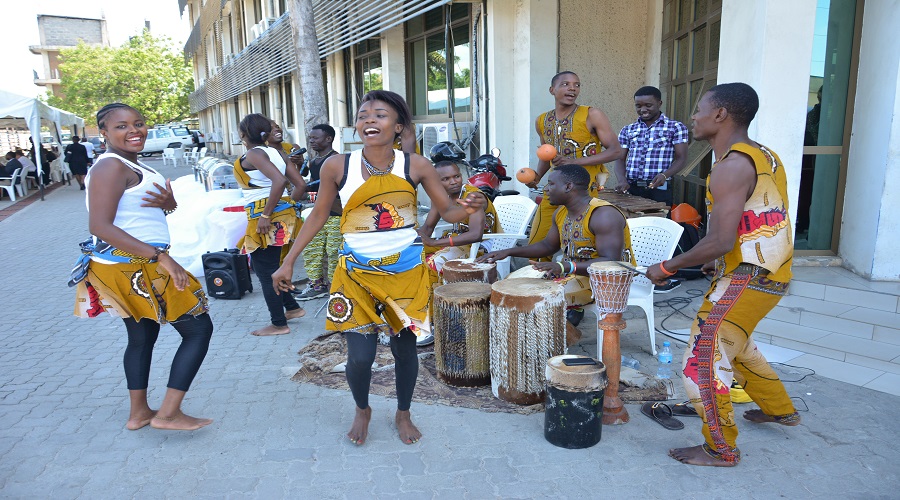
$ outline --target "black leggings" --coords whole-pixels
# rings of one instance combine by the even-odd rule
[[[273,286],[272,275],[280,266],[281,246],[269,246],[264,249],[260,248],[251,253],[251,264],[256,275],[260,282],[265,301],[270,314],[271,324],[282,327],[288,325],[284,310],[295,310],[301,307],[290,293],[277,294]]]
[[[346,366],[346,377],[358,409],[367,409],[372,370],[372,365],[375,359],[378,335],[374,334],[365,335],[354,332],[346,332],[345,336],[348,346],[348,358]],[[404,328],[399,335],[390,337],[390,347],[395,360],[397,403],[398,411],[409,411],[418,372],[418,361],[415,334]]]
[[[172,362],[167,388],[184,391],[188,390],[207,353],[213,329],[213,325],[208,314],[193,316],[186,314],[171,324],[183,338],[177,350]],[[132,318],[125,318],[124,322],[128,333],[128,343],[124,355],[124,366],[128,390],[146,390],[148,386],[153,348],[160,332],[160,324],[148,318],[137,321]]]

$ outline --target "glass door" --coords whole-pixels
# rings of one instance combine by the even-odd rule
[[[853,105],[862,13],[862,0],[818,0],[810,72],[807,115],[805,120],[803,156],[795,228],[795,248],[812,254],[835,253],[838,240],[847,166],[846,162]]]

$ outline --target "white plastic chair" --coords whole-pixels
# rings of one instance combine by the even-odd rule
[[[682,226],[668,218],[648,216],[644,217],[627,219],[631,238],[632,248],[638,266],[649,266],[670,259],[674,253],[683,230]],[[635,275],[630,289],[627,305],[640,307],[645,313],[650,337],[651,350],[654,356],[657,354],[655,343],[654,286],[647,278],[641,275]],[[598,326],[598,354],[602,349],[602,332]]]
[[[18,175],[19,179],[16,185],[22,197],[27,196],[29,192],[27,176],[28,175],[28,171],[24,169],[20,169],[20,171]]]
[[[200,156],[198,150],[200,149],[197,147],[193,147],[190,151],[183,153],[186,161],[186,165],[196,164]]]
[[[187,167],[188,163],[185,157],[185,151],[181,148],[173,148],[174,154],[173,158],[174,162],[174,166],[177,166],[179,160],[183,162]]]
[[[200,148],[199,152],[197,154],[196,159],[197,161],[201,158],[206,156],[208,149],[208,148],[204,146],[205,147]]]
[[[483,241],[490,241],[490,251],[502,250],[514,247],[518,240],[528,238],[526,231],[537,208],[537,204],[527,196],[517,195],[503,195],[494,199],[493,204],[497,213],[499,224],[503,232],[494,234],[483,234]],[[496,262],[498,274],[501,279],[505,278],[510,272],[510,258],[509,257]],[[473,259],[477,257],[479,245],[472,244],[469,258]]]
[[[7,193],[11,200],[15,203],[16,199],[17,186],[16,181],[20,176],[21,168],[17,168],[10,177],[0,177],[0,189],[4,189]]]
[[[176,166],[175,159],[175,150],[172,148],[164,148],[162,155],[163,165],[166,165],[166,161],[171,161]]]

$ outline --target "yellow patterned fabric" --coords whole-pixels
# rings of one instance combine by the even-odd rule
[[[717,261],[716,277],[728,275],[743,263],[755,265],[769,271],[768,280],[787,283],[792,277],[791,269],[793,253],[792,226],[789,218],[786,174],[783,166],[777,155],[764,146],[755,147],[745,143],[739,143],[732,146],[722,158],[726,158],[734,151],[748,155],[754,163],[757,173],[757,181],[754,191],[745,203],[734,247]],[[707,178],[707,202],[708,212],[712,213],[714,209],[714,201]]]
[[[292,144],[288,142],[281,142],[281,147],[285,154],[290,154],[293,148]]]
[[[236,159],[233,165],[233,172],[236,181],[238,185],[241,189],[254,189],[258,187],[252,184],[249,176],[244,170],[241,165],[241,159],[244,157],[240,157]]]
[[[584,212],[573,219],[568,218],[568,212],[565,206],[560,206],[555,217],[555,222],[559,231],[561,247],[563,252],[563,260],[579,262],[598,258],[595,241],[596,237],[589,227],[590,217],[597,208],[607,206],[615,208],[625,220],[625,214],[616,206],[603,200],[593,198]],[[632,249],[629,229],[626,222],[623,233],[624,239],[624,248],[620,260],[636,265]]]
[[[137,321],[147,318],[161,324],[171,322],[186,314],[197,316],[208,312],[207,298],[199,282],[189,273],[189,284],[182,292],[176,289],[170,277],[160,265],[155,262],[106,264],[90,261],[86,278],[77,285],[74,315],[81,317],[95,317],[105,312],[117,317],[130,317]]]
[[[287,247],[296,237],[302,225],[302,220],[299,216],[297,205],[287,197],[282,197],[280,206],[286,206],[285,210],[277,210],[272,213],[269,219],[271,223],[270,230],[263,235],[256,232],[260,215],[266,205],[268,198],[257,200],[244,206],[248,219],[247,229],[245,235],[238,244],[244,253],[251,253],[259,248],[266,248],[270,246],[276,246]]]
[[[326,329],[330,331],[350,331],[366,334],[383,333],[396,336],[403,328],[408,328],[418,335],[422,334],[421,327],[428,323],[431,293],[421,245],[411,245],[400,252],[389,255],[360,255],[354,252],[345,241],[340,251],[337,269],[334,274],[326,310]],[[341,218],[341,232],[345,234],[367,232],[374,233],[415,226],[417,201],[415,189],[407,180],[392,174],[369,177],[348,199]]]
[[[590,106],[578,106],[574,112],[566,118],[557,121],[554,110],[543,113],[538,119],[542,144],[552,144],[561,156],[576,158],[598,154],[604,147],[599,138],[591,132],[587,124],[587,119]],[[556,207],[550,205],[546,195],[536,211],[529,240],[529,245],[544,240],[548,232]],[[588,190],[592,197],[597,197],[608,172],[604,164],[585,166],[591,178],[591,183]]]

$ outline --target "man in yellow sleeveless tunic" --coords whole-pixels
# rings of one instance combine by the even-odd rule
[[[564,71],[553,77],[549,91],[555,100],[555,108],[538,116],[535,125],[541,144],[551,144],[557,149],[557,157],[550,161],[539,160],[536,179],[527,186],[535,188],[540,180],[555,167],[568,164],[580,165],[588,171],[591,181],[587,191],[595,198],[609,174],[604,163],[618,159],[621,154],[621,147],[606,115],[600,109],[576,104],[581,85],[580,80],[576,74],[570,71]],[[544,196],[532,223],[529,244],[537,243],[547,236],[556,209]]]
[[[436,239],[431,236],[440,218],[436,212],[429,212],[424,223],[418,230],[422,240],[432,283],[437,283],[440,278],[443,263],[449,260],[468,258],[472,244],[476,244],[482,240],[483,235],[501,232],[496,211],[491,201],[485,197],[486,206],[483,211],[477,211],[462,221],[456,223]],[[458,166],[449,160],[436,163],[435,167],[442,185],[451,199],[464,199],[470,194],[484,196],[482,192],[474,186],[464,183]]]
[[[347,342],[346,376],[356,405],[356,415],[347,436],[354,444],[361,445],[366,442],[371,413],[368,396],[379,331],[389,334],[397,385],[397,410],[395,421],[400,439],[407,445],[418,441],[423,435],[411,421],[410,406],[418,371],[418,362],[415,342],[419,324],[428,320],[430,289],[421,246],[416,232],[417,186],[421,184],[432,201],[434,209],[448,222],[459,222],[484,206],[483,197],[469,195],[463,200],[451,201],[442,187],[433,166],[424,157],[395,150],[391,146],[413,122],[406,102],[396,93],[378,90],[365,95],[357,113],[356,129],[365,146],[349,155],[334,155],[324,162],[320,174],[320,185],[315,205],[282,266],[273,275],[274,288],[282,293],[292,290],[293,265],[304,248],[325,224],[335,199],[339,194],[344,208],[340,226],[344,239],[328,299],[326,329],[342,332]]]
[[[591,197],[588,190],[590,175],[585,168],[575,165],[562,165],[550,172],[544,194],[553,207],[557,207],[547,237],[536,243],[525,246],[489,253],[477,260],[483,262],[492,262],[511,256],[534,258],[553,254],[562,249],[564,259],[560,262],[539,262],[531,261],[533,265],[514,272],[507,278],[542,276],[553,279],[565,287],[566,300],[569,311],[566,318],[576,326],[584,314],[571,314],[593,301],[587,269],[593,262],[614,260],[634,263],[630,235],[624,214],[615,206],[607,202]]]
[[[738,434],[730,394],[731,383],[736,380],[761,409],[744,412],[744,418],[757,423],[770,422],[788,426],[798,426],[800,418],[776,373],[757,349],[752,337],[756,325],[778,302],[785,293],[792,275],[792,226],[788,217],[787,181],[783,165],[775,153],[748,138],[748,127],[759,107],[758,95],[750,86],[742,83],[716,85],[703,96],[692,119],[694,138],[709,141],[717,159],[707,180],[707,202],[710,215],[707,235],[691,250],[647,269],[648,278],[658,284],[681,268],[705,263],[704,270],[714,277],[693,326],[683,361],[684,384],[690,400],[703,420],[705,443],[695,447],[671,449],[669,455],[686,464],[709,466],[735,466],[742,458],[735,442]]]

